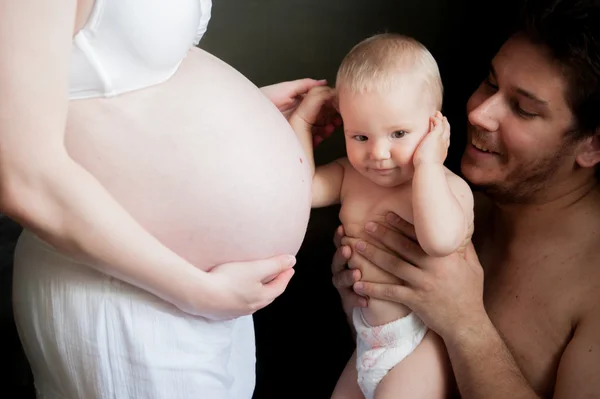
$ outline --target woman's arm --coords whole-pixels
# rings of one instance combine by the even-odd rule
[[[212,273],[206,273],[194,267],[163,245],[136,222],[91,174],[69,157],[64,142],[68,102],[67,98],[70,60],[77,5],[77,0],[3,0],[0,5],[0,207],[4,213],[59,249],[85,261],[99,270],[140,287],[176,305],[185,311],[210,317],[230,317],[249,313],[271,301],[282,291],[291,276],[289,272],[267,284],[261,284],[267,278],[291,267],[293,260],[288,257],[276,258],[261,267],[252,278],[245,286],[235,272],[235,264]]]

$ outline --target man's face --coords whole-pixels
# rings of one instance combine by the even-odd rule
[[[567,83],[557,66],[553,64],[544,49],[518,37],[513,37],[507,41],[493,59],[489,76],[472,95],[467,104],[468,120],[468,139],[461,166],[464,176],[473,184],[482,188],[499,200],[514,202],[530,202],[546,187],[557,184],[569,176],[575,166],[575,143],[565,135],[573,127],[574,119],[564,96]]]

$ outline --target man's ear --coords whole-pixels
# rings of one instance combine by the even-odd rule
[[[579,143],[577,151],[576,160],[577,164],[581,167],[586,168],[591,168],[600,163],[600,127],[596,129],[595,134],[589,137],[584,139]]]

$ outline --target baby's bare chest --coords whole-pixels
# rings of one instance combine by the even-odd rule
[[[371,221],[384,223],[387,212],[393,212],[409,223],[413,223],[412,204],[412,187],[410,182],[399,186],[389,188],[380,186],[363,177],[356,172],[346,173],[344,184],[340,213],[340,219],[348,236],[365,238],[364,227],[367,222]]]

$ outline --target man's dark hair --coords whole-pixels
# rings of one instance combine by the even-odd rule
[[[545,47],[552,58],[562,70],[568,84],[568,88],[565,94],[567,102],[574,114],[576,123],[572,135],[577,139],[589,136],[600,130],[600,0],[529,0],[524,4],[522,21],[517,28],[517,34],[522,35],[533,43]]]

